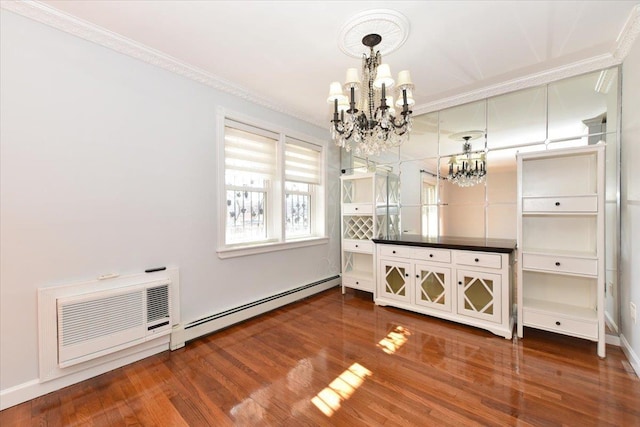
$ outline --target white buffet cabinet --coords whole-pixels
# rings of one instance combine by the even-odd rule
[[[392,306],[484,329],[511,340],[514,323],[512,293],[512,266],[516,242],[501,240],[499,245],[487,243],[487,239],[463,239],[449,238],[429,239],[416,236],[391,240],[376,239],[377,285],[375,300],[377,305]]]

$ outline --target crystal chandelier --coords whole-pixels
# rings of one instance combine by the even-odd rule
[[[408,140],[412,122],[410,106],[414,105],[412,94],[413,85],[409,71],[400,71],[397,83],[391,76],[389,64],[381,64],[380,51],[374,52],[374,47],[383,40],[379,34],[369,34],[362,39],[362,43],[371,49],[369,56],[363,53],[362,70],[362,81],[358,75],[356,67],[347,69],[345,86],[337,82],[331,83],[329,96],[327,101],[334,104],[331,130],[332,138],[338,146],[343,147],[348,152],[353,150],[355,154],[367,156],[380,154],[380,152],[399,145]],[[395,106],[402,109],[397,117],[393,97],[387,95],[387,91],[395,86],[398,96]],[[356,103],[355,91],[359,91],[359,101]],[[348,97],[343,93],[343,89],[348,92]]]
[[[463,154],[456,156],[452,156],[449,162],[449,171],[447,176],[447,180],[461,187],[470,187],[484,182],[486,174],[486,158],[484,153],[471,153],[472,146],[469,141],[480,137],[484,133],[480,131],[472,131],[461,134],[457,134],[450,136],[454,139],[463,140]]]

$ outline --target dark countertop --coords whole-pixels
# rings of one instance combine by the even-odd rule
[[[407,234],[403,235],[372,239],[375,243],[382,244],[403,245],[408,246],[427,247],[489,252],[506,253],[510,253],[514,251],[516,247],[516,240],[506,239],[478,238],[454,237],[445,236],[435,237],[424,237],[419,235]]]

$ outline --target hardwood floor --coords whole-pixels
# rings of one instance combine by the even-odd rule
[[[376,307],[369,294],[349,290],[345,296],[336,288],[195,341],[175,352],[166,352],[0,412],[0,426],[65,426],[84,425],[107,426],[132,425],[152,426],[263,425],[294,426],[308,425],[499,426],[607,425],[616,426],[640,426],[640,383],[618,347],[607,346],[607,359],[598,359],[595,343],[527,329],[523,340],[505,340],[488,332],[392,308]]]

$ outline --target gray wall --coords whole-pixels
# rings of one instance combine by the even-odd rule
[[[640,317],[640,152],[640,42],[636,41],[623,64],[622,85],[622,90],[621,173],[621,252],[620,265],[621,279],[620,283],[621,313],[621,339],[625,340],[632,351],[631,358],[636,372],[640,374],[640,318],[634,324],[630,317],[629,302],[634,302]]]
[[[1,305],[0,392],[38,378],[37,287],[91,280],[105,273],[131,274],[157,265],[180,267],[182,321],[186,322],[339,273],[338,171],[339,151],[330,143],[327,200],[329,244],[224,260],[216,256],[217,233],[216,108],[221,107],[327,141],[328,131],[216,90],[7,11],[1,11],[1,39],[0,228],[0,291]]]

